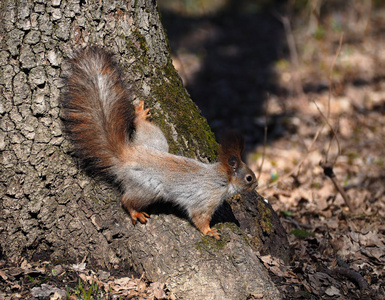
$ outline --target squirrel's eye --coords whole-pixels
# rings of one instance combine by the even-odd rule
[[[247,175],[245,178],[246,181],[250,183],[251,181],[252,183],[253,177],[251,175]]]

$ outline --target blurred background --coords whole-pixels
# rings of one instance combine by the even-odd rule
[[[214,132],[218,134],[228,128],[238,129],[246,135],[249,147],[262,142],[266,99],[270,98],[273,103],[282,107],[273,114],[269,126],[269,139],[293,131],[293,126],[285,124],[285,118],[293,113],[285,106],[289,96],[298,96],[298,103],[304,104],[303,97],[311,97],[310,93],[319,93],[329,89],[331,79],[333,91],[341,95],[348,84],[357,85],[376,82],[384,76],[385,1],[377,0],[288,0],[159,0],[159,6],[170,43],[174,64],[182,78],[193,100],[199,106]],[[343,44],[339,56],[331,75],[330,69],[336,54],[343,33]]]
[[[248,163],[259,179],[258,190],[281,216],[281,221],[289,235],[289,241],[293,251],[293,260],[290,271],[282,266],[268,269],[279,279],[279,287],[288,299],[320,299],[362,299],[362,290],[345,278],[336,279],[326,275],[323,270],[332,269],[337,265],[350,268],[360,273],[369,284],[374,296],[370,299],[384,299],[385,295],[385,88],[385,0],[159,0],[159,6],[170,43],[173,62],[193,100],[199,107],[217,136],[227,129],[236,129],[245,135],[247,143],[246,154]],[[334,172],[336,181],[345,193],[340,193],[320,165],[327,163]],[[266,142],[264,138],[265,126],[267,130]]]

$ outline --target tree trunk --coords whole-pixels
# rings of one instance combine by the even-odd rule
[[[245,299],[250,295],[264,294],[267,300],[280,298],[278,292],[256,254],[256,250],[268,252],[279,251],[276,255],[286,260],[288,256],[286,236],[276,215],[256,193],[231,200],[232,210],[226,202],[216,214],[217,221],[233,221],[240,224],[242,230],[230,223],[220,224],[221,242],[202,235],[188,221],[173,214],[160,214],[153,208],[153,215],[147,224],[133,227],[127,214],[120,208],[118,190],[107,183],[89,177],[78,167],[75,159],[70,154],[71,146],[63,134],[58,100],[63,83],[61,79],[68,66],[65,59],[71,56],[74,51],[93,44],[103,45],[115,53],[137,98],[144,99],[151,110],[154,121],[160,126],[169,140],[171,152],[210,161],[215,159],[217,144],[206,122],[190,99],[172,65],[164,32],[160,22],[155,0],[107,1],[54,0],[50,1],[6,0],[0,3],[1,15],[0,38],[0,152],[0,239],[1,253],[12,261],[24,256],[29,260],[80,261],[86,257],[88,264],[108,268],[131,265],[150,280],[163,282],[179,296],[188,299]],[[173,211],[163,206],[161,212]]]

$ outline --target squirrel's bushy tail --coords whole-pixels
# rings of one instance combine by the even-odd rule
[[[72,66],[72,72],[66,79],[66,89],[61,100],[63,109],[63,116],[67,131],[75,147],[75,152],[83,161],[86,167],[94,171],[106,171],[116,164],[118,159],[129,142],[130,135],[134,129],[134,110],[128,90],[122,80],[122,73],[110,54],[100,48],[92,47],[78,53],[70,62]]]

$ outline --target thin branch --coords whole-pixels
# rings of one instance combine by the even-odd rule
[[[296,91],[297,95],[303,96],[304,94],[303,88],[302,85],[302,81],[300,77],[299,70],[300,65],[299,62],[298,55],[294,38],[289,19],[287,16],[283,16],[281,15],[277,12],[273,12],[273,13],[278,20],[283,24],[285,32],[287,42],[290,54],[290,59],[292,64],[295,68],[295,71],[292,72],[294,81],[294,87]]]
[[[333,134],[332,138],[330,140],[328,148],[325,154],[325,158],[324,162],[320,161],[320,165],[323,169],[326,176],[329,177],[337,190],[343,198],[345,203],[348,207],[350,211],[354,211],[354,208],[351,202],[349,197],[339,183],[333,170],[333,167],[341,153],[341,149],[337,133],[335,128],[331,125],[329,121],[330,115],[330,108],[332,88],[332,73],[337,59],[341,50],[342,46],[343,36],[343,32],[340,37],[339,44],[336,54],[334,58],[330,69],[328,78],[329,82],[329,90],[327,112],[327,116],[325,116],[317,104],[313,99],[313,101],[319,113],[331,130],[332,130]],[[337,144],[338,151],[333,163],[329,163],[328,160],[329,151],[330,151],[333,140],[334,138]]]
[[[337,134],[335,130],[331,124],[330,123],[328,119],[323,113],[315,101],[316,100],[312,100],[312,101],[315,105],[319,113],[331,130],[332,130],[333,134],[333,138],[335,138],[337,143],[338,151],[337,158],[340,154],[341,150],[340,151],[340,146]],[[328,162],[327,155],[326,153],[325,161],[326,163]],[[336,160],[336,158],[333,164],[334,165]],[[331,142],[329,145],[329,148],[330,150],[330,146]]]
[[[354,211],[355,209],[350,199],[350,198],[345,191],[341,186],[339,183],[333,170],[333,165],[330,165],[321,161],[320,164],[324,171],[324,174],[331,179],[332,182],[337,190],[341,195],[344,200],[345,203],[348,207],[350,211]]]
[[[338,274],[344,276],[355,283],[356,283],[359,288],[361,292],[366,290],[371,288],[369,286],[369,285],[365,278],[359,273],[351,269],[344,268],[340,267],[337,267],[332,270],[333,273]]]
[[[341,33],[339,41],[339,45],[338,47],[329,71],[328,82],[329,80],[329,91],[328,96],[327,115],[327,119],[331,118],[330,117],[331,97],[333,84],[332,80],[332,76],[335,65],[338,57],[342,48],[342,44],[344,35],[344,33]],[[331,138],[328,149],[325,155],[325,159],[326,163],[328,161],[328,157],[329,151],[331,147],[332,140]],[[337,155],[333,164],[335,164],[336,161],[340,154],[340,150],[338,141],[336,135],[333,136],[336,137],[336,138],[338,146],[338,155]],[[317,108],[319,111],[318,107]]]
[[[308,154],[313,151],[313,146],[318,138],[323,128],[323,126],[322,125],[316,133],[308,150],[305,154],[303,158],[290,172],[285,174],[284,176],[273,182],[268,184],[265,186],[258,189],[260,191],[258,192],[262,192],[267,189],[268,189],[277,184],[290,177],[300,168],[303,163],[307,158]]]
[[[266,99],[265,110],[265,118],[264,135],[264,139],[262,157],[262,161],[259,168],[258,173],[257,181],[259,181],[261,175],[264,162],[266,153],[267,139],[267,135],[268,127],[267,123],[268,119],[268,104],[269,94]]]

